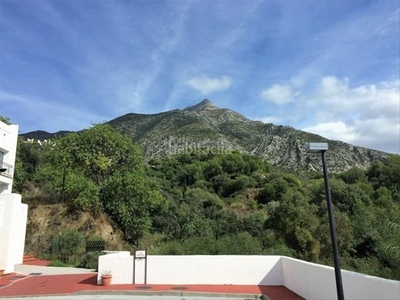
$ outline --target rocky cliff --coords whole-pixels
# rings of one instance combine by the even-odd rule
[[[329,150],[327,157],[330,171],[344,171],[354,166],[365,168],[375,159],[382,160],[387,159],[387,153],[355,146],[338,141],[329,140],[317,135],[297,130],[288,126],[278,126],[250,120],[232,110],[215,106],[209,100],[205,99],[199,104],[182,109],[173,110],[156,114],[128,114],[108,122],[113,126],[120,129],[124,133],[143,146],[149,159],[177,153],[199,151],[209,151],[215,153],[225,153],[236,151],[257,155],[274,165],[287,169],[297,170],[302,169],[320,169],[321,159],[319,155],[305,153],[305,146],[306,142],[328,142]]]

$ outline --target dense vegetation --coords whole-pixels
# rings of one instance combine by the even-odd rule
[[[106,213],[112,218],[123,232],[126,240],[139,247],[146,247],[150,254],[280,254],[326,264],[332,264],[331,247],[323,178],[321,173],[304,172],[292,173],[277,169],[257,157],[234,152],[226,154],[215,154],[196,148],[196,152],[186,153],[146,162],[142,150],[129,139],[106,124],[100,124],[78,134],[73,133],[47,143],[29,143],[19,140],[15,173],[14,190],[21,192],[26,200],[42,203],[65,203],[71,206],[71,212],[83,210],[92,212],[94,217],[101,213]],[[330,174],[330,180],[342,267],[382,277],[400,279],[400,219],[400,156],[394,154],[384,163],[376,161],[366,170],[354,168],[342,173]]]

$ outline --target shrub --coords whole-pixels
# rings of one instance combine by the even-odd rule
[[[177,241],[172,241],[165,244],[160,247],[160,254],[163,255],[184,255],[184,251],[182,248],[182,244]]]
[[[79,232],[73,229],[65,229],[61,231],[60,242],[60,252],[63,254],[68,254],[70,255],[78,253],[84,251],[85,242],[84,239],[83,235]]]
[[[100,252],[87,252],[83,257],[79,266],[79,267],[84,268],[91,269],[95,269],[97,272],[98,270],[98,260],[100,255],[102,255],[102,253]]]

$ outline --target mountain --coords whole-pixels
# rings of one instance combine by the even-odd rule
[[[34,131],[19,135],[26,139],[46,140],[58,137],[60,137],[69,133],[72,133],[72,131],[61,131],[54,133],[50,133],[45,131],[40,130]]]
[[[142,114],[130,113],[107,122],[112,126],[118,129],[144,147],[148,159],[184,152],[203,151],[215,153],[228,153],[232,151],[238,151],[259,156],[276,166],[286,169],[296,170],[303,169],[321,169],[321,159],[319,155],[306,153],[304,145],[308,142],[328,142],[329,146],[327,157],[329,170],[333,172],[343,171],[355,166],[362,168],[368,167],[373,160],[385,160],[389,154],[379,151],[355,146],[339,141],[329,140],[320,136],[295,129],[288,126],[278,126],[250,120],[238,113],[229,109],[217,107],[206,99],[196,105],[155,114]],[[28,133],[23,135],[33,137],[32,133]]]

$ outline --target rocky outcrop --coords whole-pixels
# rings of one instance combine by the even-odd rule
[[[338,141],[332,141],[317,135],[301,131],[288,126],[278,126],[250,120],[238,113],[224,108],[219,108],[206,99],[196,105],[180,110],[174,110],[157,114],[147,115],[129,114],[110,121],[110,124],[120,129],[134,140],[144,146],[148,159],[185,152],[204,151],[215,153],[228,153],[232,151],[237,151],[260,156],[272,164],[281,168],[294,170],[311,169],[321,169],[321,159],[319,155],[306,153],[304,145],[308,142],[328,142],[330,151],[326,154],[330,172],[334,172],[346,170],[354,166],[362,168],[367,168],[373,160],[384,160],[388,157],[387,153],[355,146]]]

